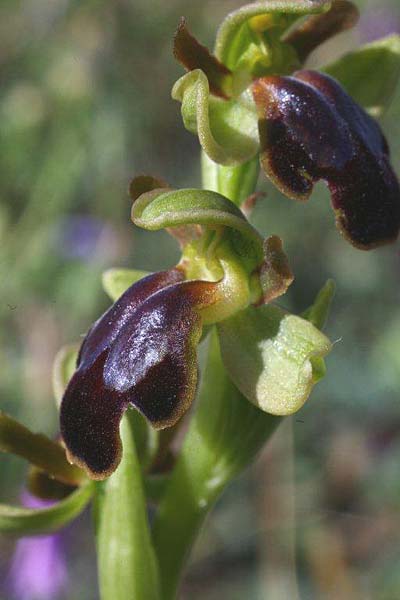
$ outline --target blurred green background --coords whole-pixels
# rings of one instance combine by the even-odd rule
[[[218,23],[228,11],[241,5],[240,0],[204,1],[166,0],[1,0],[0,11],[0,407],[35,429],[54,435],[57,430],[57,415],[51,388],[51,363],[60,345],[78,340],[109,302],[100,285],[101,271],[114,265],[156,270],[171,266],[179,255],[172,239],[163,233],[145,233],[132,226],[127,188],[132,175],[151,172],[179,187],[200,185],[198,142],[182,126],[178,105],[170,99],[170,87],[182,72],[171,53],[171,38],[181,14],[204,43],[211,45]],[[335,230],[327,192],[321,184],[305,207],[283,198],[261,177],[258,189],[268,192],[251,217],[262,233],[282,236],[297,278],[284,302],[294,311],[304,310],[328,276],[335,279],[338,287],[327,331],[336,346],[327,361],[328,374],[303,409],[283,426],[258,461],[220,500],[196,547],[182,592],[182,599],[263,600],[321,599],[338,600],[396,600],[400,598],[400,418],[399,395],[400,371],[400,259],[397,245],[366,253],[352,249]],[[357,1],[363,15],[358,28],[326,44],[310,59],[312,67],[329,60],[350,48],[392,32],[400,32],[400,7],[397,0]],[[89,517],[67,535],[67,552],[70,581],[68,592],[59,598],[95,600],[97,596],[94,551]],[[1,501],[18,501],[26,465],[5,455],[0,456]],[[400,173],[400,88],[382,125],[391,143],[394,167]],[[6,575],[14,544],[8,539],[0,539],[0,599],[11,600]],[[42,600],[28,595],[21,600]]]

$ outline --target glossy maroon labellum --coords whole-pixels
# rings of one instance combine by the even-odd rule
[[[267,175],[284,194],[294,199],[305,200],[310,196],[314,185],[318,180],[325,180],[330,190],[338,227],[347,239],[358,248],[367,249],[394,241],[398,236],[400,225],[400,190],[397,178],[390,164],[388,146],[379,126],[343,89],[333,78],[314,71],[305,70],[296,72],[293,76],[273,76],[259,79],[253,85],[253,94],[258,109],[262,167]]]
[[[190,405],[196,392],[197,378],[196,348],[202,332],[201,308],[216,302],[218,284],[204,281],[183,281],[184,275],[179,269],[172,270],[151,275],[132,285],[121,297],[91,328],[81,347],[76,371],[65,392],[61,407],[61,432],[69,460],[85,469],[92,479],[104,479],[116,469],[121,457],[121,443],[119,435],[119,424],[125,410],[131,405],[138,409],[157,429],[171,426],[181,417]]]

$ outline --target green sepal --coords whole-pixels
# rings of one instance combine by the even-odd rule
[[[102,276],[102,281],[103,289],[111,299],[114,302],[132,285],[149,274],[148,272],[134,269],[112,268],[104,272]]]
[[[132,598],[158,600],[159,594],[157,566],[150,535],[142,477],[133,434],[129,417],[126,414],[121,423],[121,436],[124,450],[121,462],[116,471],[104,482],[96,483],[96,500],[95,513],[100,593],[102,600],[126,600],[128,594]]]
[[[218,329],[224,365],[233,381],[246,398],[264,411],[276,415],[286,415],[294,413],[303,406],[320,374],[320,364],[316,363],[316,377],[312,362],[323,357],[331,350],[331,344],[327,337],[309,322],[303,318],[293,315],[274,305],[266,305],[256,308],[251,306],[218,325]]]
[[[65,526],[77,517],[84,509],[92,497],[94,489],[92,482],[87,482],[60,502],[48,508],[40,509],[31,509],[0,504],[0,530],[3,533],[14,534],[21,536],[49,534]]]
[[[225,18],[220,27],[217,34],[215,49],[215,55],[228,69],[235,70],[238,62],[248,48],[252,40],[251,29],[249,21],[256,17],[266,17],[270,22],[265,25],[266,29],[270,28],[281,34],[300,17],[304,15],[328,11],[331,5],[330,0],[265,0],[265,1],[248,4],[232,12]]]
[[[400,35],[394,34],[366,45],[345,55],[335,62],[320,69],[339,81],[350,95],[374,117],[380,117],[389,106],[399,80],[400,72]]]
[[[263,255],[262,238],[258,233],[248,222],[238,207],[225,197],[218,193],[210,191],[193,189],[183,189],[166,191],[158,190],[144,194],[137,199],[132,208],[132,220],[138,226],[148,230],[152,230],[196,224],[206,226],[215,231],[225,227],[229,234],[229,241],[239,255],[254,266],[262,263]]]
[[[245,90],[239,97],[231,100],[225,100],[211,95],[207,78],[203,71],[196,69],[186,74],[175,83],[172,92],[172,98],[182,103],[181,111],[184,124],[187,130],[198,135],[200,144],[208,156],[216,163],[227,166],[235,166],[248,161],[255,156],[259,149],[258,118],[253,99],[249,90]]]
[[[63,395],[70,380],[76,369],[76,366],[79,349],[79,344],[70,344],[62,347],[57,353],[53,363],[52,376],[53,391],[57,407],[60,407]]]

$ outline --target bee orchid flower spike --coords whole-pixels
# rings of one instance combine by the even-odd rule
[[[372,114],[380,115],[398,80],[400,65],[400,37],[392,36],[344,57],[338,63],[321,68],[329,74],[300,69],[309,54],[320,44],[334,35],[351,27],[358,21],[358,11],[350,1],[272,0],[247,5],[229,15],[219,28],[214,56],[190,34],[182,20],[175,37],[175,57],[190,71],[174,85],[172,96],[182,102],[182,116],[187,129],[197,134],[204,151],[213,162],[227,166],[238,166],[259,154],[262,169],[275,186],[285,195],[296,200],[307,200],[317,180],[326,182],[330,191],[338,228],[347,240],[358,248],[368,249],[392,242],[397,238],[400,227],[400,186],[390,163],[388,146],[378,124],[354,99],[359,99]],[[377,69],[385,80],[374,86],[370,72],[356,76],[363,63],[371,60],[380,60]],[[366,94],[361,81],[365,75],[371,90],[382,89],[381,97]],[[298,17],[309,14],[308,18],[298,23]],[[342,78],[352,97],[340,82]]]
[[[279,239],[273,236],[265,242],[233,203],[218,193],[196,190],[175,190],[157,187],[155,181],[144,177],[134,180],[131,189],[134,199],[132,217],[135,224],[150,230],[166,228],[182,243],[182,258],[179,264],[170,270],[146,276],[130,286],[89,331],[80,349],[76,370],[65,392],[61,406],[61,431],[69,459],[86,470],[92,479],[103,479],[115,470],[121,457],[119,426],[123,414],[130,405],[140,411],[155,429],[173,426],[192,404],[196,393],[198,372],[196,352],[205,325],[221,324],[220,334],[229,373],[242,372],[245,365],[255,356],[256,365],[238,385],[243,394],[262,409],[273,414],[288,414],[300,408],[308,396],[316,379],[313,360],[324,356],[330,349],[330,341],[309,321],[286,313],[277,307],[262,304],[284,293],[293,279]],[[243,320],[255,318],[267,325],[255,338],[252,331],[243,331]],[[234,340],[226,350],[230,335],[241,335],[244,356],[235,356],[237,345]],[[278,389],[277,379],[287,372],[287,383]]]

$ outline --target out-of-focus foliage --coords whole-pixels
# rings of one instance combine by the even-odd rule
[[[35,429],[56,435],[57,414],[52,392],[51,362],[61,345],[76,342],[109,302],[101,286],[101,271],[114,266],[157,271],[173,264],[178,254],[173,241],[163,232],[142,232],[130,223],[129,178],[148,171],[181,188],[200,184],[197,139],[182,128],[179,105],[170,99],[170,89],[182,71],[174,62],[171,49],[173,31],[183,13],[200,39],[211,46],[217,25],[228,11],[241,5],[240,0],[189,2],[185,0],[119,0],[113,3],[99,0],[2,0],[0,10],[0,407]],[[336,342],[327,362],[328,374],[305,407],[292,420],[294,446],[288,425],[281,429],[254,469],[238,482],[220,502],[197,547],[182,598],[235,599],[292,598],[296,584],[303,599],[323,598],[391,600],[400,596],[398,561],[400,546],[400,489],[398,481],[400,454],[400,264],[397,245],[364,254],[343,242],[332,223],[328,195],[321,184],[307,205],[292,203],[261,179],[259,187],[268,197],[259,200],[251,218],[266,235],[277,234],[284,240],[296,279],[283,304],[296,313],[305,309],[328,277],[337,280],[337,292],[326,332]],[[381,36],[400,31],[400,8],[396,0],[359,0],[362,17],[357,29],[329,42],[310,57],[310,66],[332,62],[344,51]],[[86,522],[66,533],[71,583],[68,598],[97,599],[90,525]],[[1,502],[16,500],[25,466],[18,460],[0,456]],[[382,123],[391,145],[394,168],[400,173],[400,89]],[[5,575],[14,543],[4,538],[0,542],[0,597],[9,598]]]

